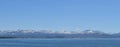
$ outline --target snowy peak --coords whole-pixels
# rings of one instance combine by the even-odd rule
[[[82,31],[82,33],[89,33],[87,34],[92,33],[105,33],[100,31],[94,30],[84,30],[86,31]]]

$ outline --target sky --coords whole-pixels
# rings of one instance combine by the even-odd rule
[[[40,29],[53,30],[84,30],[88,29],[99,30],[105,32],[109,32],[111,33],[116,32],[120,32],[120,4],[120,0],[0,0],[0,30],[10,30],[23,29],[27,29],[42,30]]]

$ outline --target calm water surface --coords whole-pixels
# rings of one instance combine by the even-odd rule
[[[0,39],[0,47],[120,47],[120,39]]]

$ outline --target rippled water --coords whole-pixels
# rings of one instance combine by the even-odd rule
[[[120,39],[0,39],[0,47],[120,47]]]

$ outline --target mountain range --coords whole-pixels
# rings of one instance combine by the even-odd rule
[[[115,33],[113,34],[101,32],[102,31],[91,30],[77,31],[58,31],[44,30],[37,30],[39,31],[33,30],[8,30],[4,31],[0,31],[0,38],[120,38],[120,33]]]

